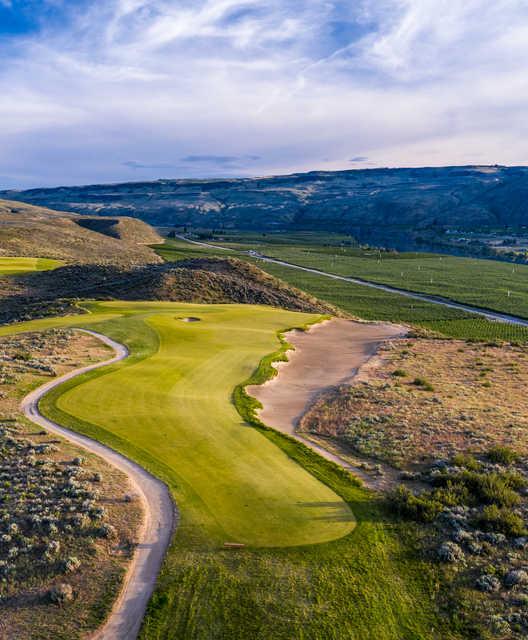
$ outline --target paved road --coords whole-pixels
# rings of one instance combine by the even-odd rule
[[[493,311],[456,302],[443,298],[401,289],[356,278],[338,275],[312,268],[306,267],[293,263],[269,257],[254,251],[244,251],[244,253],[256,259],[323,276],[332,279],[347,282],[403,296],[409,298],[463,311],[482,316],[490,320],[504,322],[528,327],[528,319],[504,313]],[[201,242],[191,240],[183,236],[175,236],[187,242],[209,248],[232,251],[232,249]]]
[[[92,640],[133,640],[137,637],[147,605],[154,588],[161,565],[177,522],[177,514],[176,509],[166,485],[129,459],[100,443],[63,427],[43,416],[39,411],[38,404],[41,398],[52,389],[66,381],[92,370],[119,362],[128,356],[126,347],[101,334],[83,329],[77,329],[96,337],[109,346],[115,351],[115,356],[109,360],[84,367],[70,372],[43,385],[26,396],[21,403],[21,409],[32,422],[99,456],[128,476],[134,491],[141,499],[144,509],[144,518],[138,537],[139,543],[127,573],[122,591],[105,624],[91,636]]]

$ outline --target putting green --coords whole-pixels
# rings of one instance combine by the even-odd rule
[[[55,269],[63,264],[61,261],[43,258],[19,257],[0,257],[0,276],[9,275],[17,275],[37,271],[42,271]]]
[[[315,321],[317,316],[248,305],[198,305],[167,303],[138,303],[108,302],[89,305],[91,316],[39,320],[0,329],[0,334],[62,326],[86,324],[127,345],[131,354],[129,359],[105,371],[88,375],[58,389],[52,403],[44,403],[44,411],[56,419],[97,436],[138,459],[169,482],[181,511],[183,524],[207,533],[208,540],[240,542],[256,546],[292,546],[325,542],[342,537],[353,529],[355,521],[347,504],[329,488],[317,480],[260,433],[243,422],[232,403],[231,396],[234,387],[249,376],[263,356],[278,349],[277,331]],[[200,322],[183,322],[186,317],[198,317]]]

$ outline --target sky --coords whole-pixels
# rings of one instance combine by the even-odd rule
[[[521,0],[0,0],[0,189],[189,177],[225,177],[392,166],[430,166],[483,164],[528,164],[528,2]]]

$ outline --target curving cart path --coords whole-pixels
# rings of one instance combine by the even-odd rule
[[[99,339],[115,351],[115,356],[109,360],[80,368],[70,372],[43,385],[26,396],[21,403],[21,408],[28,419],[40,426],[97,455],[127,475],[134,490],[142,501],[144,517],[138,536],[139,542],[127,572],[121,592],[108,618],[102,627],[90,636],[92,640],[134,640],[138,635],[147,605],[153,591],[161,565],[177,522],[177,511],[166,485],[135,463],[108,447],[92,439],[65,428],[43,416],[39,411],[38,405],[41,398],[52,389],[66,381],[92,370],[118,362],[129,356],[126,347],[101,334],[83,329],[78,329]]]

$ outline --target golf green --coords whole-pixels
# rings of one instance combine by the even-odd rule
[[[43,410],[58,421],[87,432],[135,457],[148,459],[150,469],[168,480],[181,512],[182,523],[207,531],[207,538],[217,543],[238,542],[253,546],[293,546],[326,542],[343,537],[354,528],[355,520],[348,506],[339,496],[296,463],[266,437],[242,421],[232,402],[232,390],[253,372],[262,357],[278,348],[278,331],[316,321],[318,316],[248,305],[194,305],[190,304],[105,302],[86,304],[92,315],[40,320],[0,328],[0,335],[22,331],[40,330],[52,326],[89,326],[127,345],[131,356],[118,365],[77,379],[57,389],[43,405]]]
[[[0,276],[11,275],[17,275],[37,271],[42,271],[55,269],[63,264],[61,261],[43,258],[21,257],[0,257]]]

